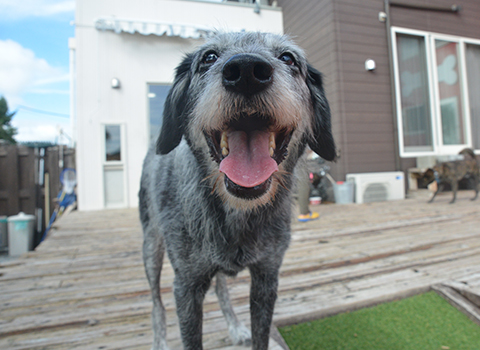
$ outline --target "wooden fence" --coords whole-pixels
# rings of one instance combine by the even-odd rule
[[[53,212],[56,204],[55,200],[61,188],[60,175],[64,168],[75,168],[75,150],[62,146],[33,148],[24,146],[8,145],[0,145],[0,216],[11,216],[22,212],[36,216],[35,234],[34,245],[38,244]]]

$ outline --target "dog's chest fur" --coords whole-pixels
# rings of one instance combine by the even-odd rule
[[[187,263],[186,268],[201,271],[216,269],[212,273],[220,271],[228,275],[235,275],[245,268],[269,256],[277,256],[279,250],[284,251],[288,246],[290,238],[291,205],[285,205],[285,201],[290,202],[290,193],[283,189],[277,194],[276,201],[253,211],[227,210],[222,202],[203,181],[205,174],[184,142],[176,151],[167,156],[154,156],[157,169],[150,185],[156,187],[157,198],[153,199],[160,212],[166,214],[160,216],[158,224],[169,228],[165,233],[167,253],[175,269],[177,259]],[[192,193],[197,194],[192,199]],[[174,172],[178,176],[171,176]]]

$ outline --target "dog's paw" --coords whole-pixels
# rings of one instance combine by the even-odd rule
[[[252,342],[251,339],[251,331],[242,323],[241,322],[238,326],[229,328],[229,334],[232,341],[234,345],[237,345],[250,346]]]

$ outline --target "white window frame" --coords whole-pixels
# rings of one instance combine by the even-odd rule
[[[443,134],[441,122],[441,107],[442,103],[440,97],[438,82],[438,73],[436,68],[437,64],[436,55],[432,55],[432,65],[433,77],[432,86],[434,87],[435,109],[435,113],[438,117],[437,122],[438,145],[439,155],[457,154],[466,147],[472,147],[470,117],[468,95],[466,94],[467,90],[466,72],[465,51],[464,44],[460,37],[436,34],[434,35],[430,35],[430,46],[433,53],[435,48],[435,40],[441,40],[449,42],[453,42],[458,44],[458,69],[460,82],[461,96],[461,101],[458,101],[461,105],[463,113],[464,123],[464,144],[456,145],[445,145],[443,141]]]
[[[466,71],[466,43],[480,45],[480,41],[473,39],[431,32],[391,26],[394,71],[396,108],[397,114],[397,123],[399,135],[399,149],[401,158],[408,158],[425,156],[448,155],[455,154],[467,147],[472,147],[472,135],[467,76]],[[427,66],[427,72],[430,114],[433,146],[431,151],[405,151],[401,94],[400,78],[397,43],[397,34],[403,34],[422,37],[424,38]],[[442,135],[441,114],[441,109],[438,84],[438,75],[436,67],[435,40],[442,40],[458,43],[458,66],[461,94],[461,103],[464,121],[464,125],[465,143],[460,145],[443,145]]]
[[[123,197],[124,199],[122,203],[116,206],[109,206],[108,209],[122,208],[126,208],[128,204],[128,190],[127,163],[126,148],[126,126],[124,122],[119,122],[110,121],[106,122],[100,122],[102,139],[102,190],[103,204],[106,209],[107,207],[105,195],[105,170],[123,170]],[[120,126],[120,147],[121,157],[120,161],[106,161],[106,142],[105,138],[106,130],[106,126]]]
[[[462,38],[463,45],[462,46],[463,51],[464,55],[463,63],[464,65],[465,82],[464,93],[466,97],[467,103],[464,107],[469,109],[467,110],[468,116],[468,125],[471,131],[469,135],[470,137],[472,134],[473,130],[471,130],[471,119],[470,110],[469,97],[468,78],[466,71],[466,46],[467,44],[476,45],[480,47],[480,40],[476,39],[468,38]],[[474,149],[475,154],[480,154],[480,149]],[[472,144],[473,146],[473,140],[469,140]]]
[[[147,143],[147,147],[149,147],[153,141],[154,144],[156,142],[159,135],[158,134],[154,140],[150,140],[151,134],[150,111],[151,113],[150,106],[149,87],[153,85],[158,86],[167,86],[171,89],[173,86],[173,82],[147,82],[145,87],[146,91],[145,96],[146,96],[147,116],[146,114],[147,124],[147,136],[148,134]],[[163,114],[162,115],[162,124],[163,122]],[[161,113],[163,113],[164,112],[162,110]]]
[[[101,122],[102,142],[102,166],[117,165],[121,165],[125,166],[126,163],[125,158],[125,152],[126,148],[125,141],[125,123],[121,122]],[[106,126],[120,126],[120,130],[121,146],[120,150],[121,154],[121,160],[119,161],[114,160],[108,161],[106,159],[106,144],[105,140]]]

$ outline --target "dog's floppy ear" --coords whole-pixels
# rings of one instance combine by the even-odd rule
[[[176,69],[176,73],[173,85],[172,86],[166,99],[163,114],[163,121],[161,130],[156,145],[156,154],[167,154],[175,148],[180,142],[185,131],[186,123],[185,108],[188,103],[188,90],[190,82],[190,70],[193,59],[193,55],[187,55]]]
[[[327,101],[325,95],[322,82],[322,77],[321,73],[308,64],[307,69],[307,77],[306,82],[310,92],[313,106],[312,135],[308,141],[310,148],[316,153],[324,159],[331,161],[336,159],[336,150],[331,128],[331,122],[330,109]]]
[[[435,180],[435,173],[433,169],[430,168],[426,170],[420,178],[418,178],[419,181],[421,186],[427,186]]]
[[[425,171],[424,175],[427,176],[433,176],[434,172],[435,171],[431,168],[429,168]]]

